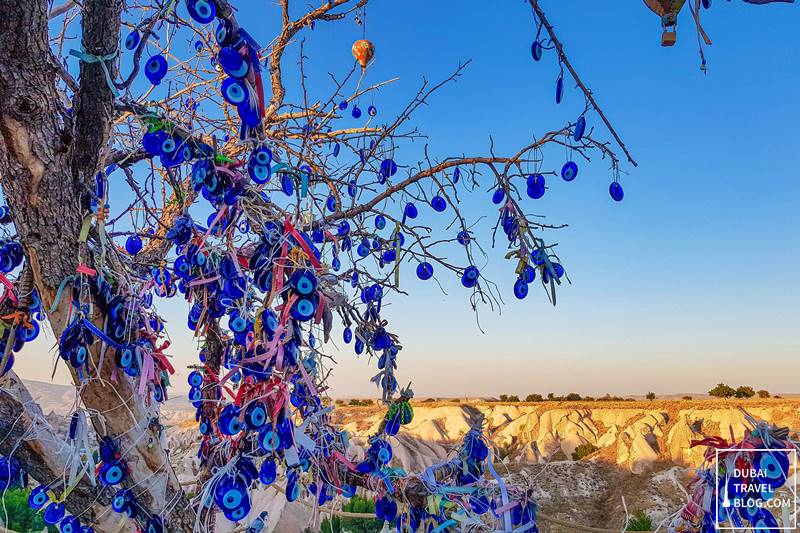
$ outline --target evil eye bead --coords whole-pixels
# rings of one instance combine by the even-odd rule
[[[271,424],[267,424],[260,430],[258,440],[260,448],[266,452],[271,452],[277,450],[281,444],[281,440],[279,435],[273,428]]]
[[[247,320],[240,316],[238,316],[230,320],[229,326],[232,331],[236,333],[240,333],[244,332],[247,328]]]
[[[239,409],[232,405],[228,405],[219,416],[218,425],[220,432],[226,435],[231,436],[239,433],[242,428],[242,424],[239,418]]]
[[[536,61],[541,61],[543,53],[543,48],[541,44],[537,39],[531,44],[531,52],[532,58]]]
[[[581,115],[578,119],[575,126],[573,133],[573,140],[578,143],[583,137],[585,132],[586,126],[586,120],[584,115]]]
[[[156,516],[151,516],[148,520],[146,530],[145,528],[145,533],[163,533],[163,524],[160,518]]]
[[[350,327],[346,327],[343,331],[343,341],[347,344],[348,344],[352,341],[353,335],[352,331]]]
[[[563,74],[564,73],[560,74],[556,84],[555,100],[557,104],[560,104],[563,98],[564,85]]]
[[[492,199],[493,204],[498,205],[504,201],[505,197],[505,191],[503,188],[499,188],[495,190],[493,194]]]
[[[332,151],[332,155],[335,157],[338,157],[341,148],[340,147],[339,143],[335,143]]]
[[[275,313],[272,309],[266,309],[261,316],[262,324],[266,332],[271,335],[274,334],[279,324],[278,318]]]
[[[260,108],[251,105],[249,101],[237,106],[237,112],[244,125],[253,128],[257,127],[261,122]]]
[[[295,319],[301,322],[311,320],[316,315],[317,307],[316,302],[308,298],[298,298],[290,310],[290,315]]]
[[[137,30],[133,30],[126,37],[124,45],[127,50],[134,50],[138,45],[140,41],[140,36]]]
[[[759,452],[756,456],[754,462],[760,475],[757,476],[758,483],[764,485],[769,485],[773,490],[784,485],[789,471],[789,459],[785,451],[778,450]]]
[[[145,74],[149,81],[154,85],[158,85],[166,75],[168,69],[168,65],[166,59],[162,55],[158,54],[151,57],[145,64]]]
[[[26,342],[30,342],[36,339],[40,332],[40,327],[37,321],[32,321],[29,327],[24,326],[20,326],[20,337]]]
[[[216,13],[216,7],[214,3],[206,0],[186,0],[187,8],[190,15],[195,21],[202,24],[206,24],[214,20]]]
[[[66,516],[59,524],[59,531],[62,533],[80,533],[81,529],[80,521],[76,517],[72,516]]]
[[[191,388],[188,394],[188,397],[191,402],[195,402],[202,401],[202,390],[198,388]]]
[[[215,491],[214,498],[219,506],[225,510],[231,511],[240,508],[246,496],[246,490],[242,485],[231,478],[226,478],[219,483]]]
[[[358,119],[362,116],[362,112],[360,108],[356,105],[355,105],[352,110],[351,114],[354,119]]]
[[[369,115],[369,116],[373,117],[377,115],[377,109],[374,105],[370,105],[367,110]]]
[[[107,462],[113,461],[116,454],[116,447],[112,439],[108,437],[105,437],[100,440],[99,447],[100,457],[102,461]]]
[[[542,198],[545,192],[545,177],[541,174],[536,174],[528,176],[527,181],[527,193],[530,198],[534,199],[538,199]]]
[[[381,230],[385,228],[386,226],[386,220],[384,216],[382,215],[377,215],[375,218],[374,222],[376,229]]]
[[[267,415],[266,406],[261,402],[254,402],[248,406],[245,412],[245,422],[249,429],[257,430],[264,426],[267,421]]]
[[[43,508],[50,501],[50,497],[47,493],[47,486],[41,485],[32,490],[29,496],[28,501],[29,506],[34,510],[37,511]]]
[[[618,202],[622,201],[624,197],[624,192],[622,187],[619,183],[615,181],[610,184],[609,189],[609,193],[612,199]]]
[[[219,51],[217,58],[220,65],[227,74],[234,78],[241,79],[248,75],[249,65],[234,47],[226,46]]]
[[[418,211],[416,205],[411,202],[410,202],[406,204],[404,211],[404,215],[409,218],[411,219],[415,219],[418,215]]]
[[[229,104],[236,106],[241,105],[249,101],[249,90],[243,81],[233,78],[226,78],[223,82],[220,90],[223,97]]]
[[[292,196],[294,193],[294,182],[289,174],[287,173],[282,175],[281,186],[283,193],[287,196]]]
[[[454,171],[452,176],[452,180],[454,184],[459,182],[460,178],[460,170],[457,166]]]
[[[343,111],[347,109],[349,104],[348,103],[346,100],[342,100],[338,105],[338,109]]]
[[[125,478],[125,469],[123,463],[118,460],[114,460],[116,461],[104,462],[99,471],[98,476],[102,484],[108,486],[112,486],[121,483]]]
[[[197,371],[194,371],[189,374],[188,379],[188,383],[191,387],[198,388],[202,386],[203,382],[203,377],[201,373]]]
[[[472,288],[476,286],[479,278],[480,273],[478,268],[473,265],[467,267],[462,275],[461,280],[462,285],[467,288]]]
[[[520,278],[515,282],[514,287],[514,295],[519,299],[523,299],[527,296],[528,292],[528,284],[524,279]]]
[[[120,368],[126,368],[130,366],[133,362],[134,358],[134,354],[131,349],[125,348],[126,349],[117,350],[117,362]]]
[[[51,502],[45,509],[43,515],[43,519],[46,524],[55,526],[57,524],[62,520],[65,515],[65,508],[63,503],[55,502]]]
[[[528,284],[532,283],[535,279],[536,274],[536,270],[532,267],[527,264],[520,275],[520,279],[524,280]]]
[[[309,296],[317,289],[317,279],[313,272],[309,270],[298,270],[293,273],[289,280],[289,284],[295,292],[302,296]]]
[[[259,481],[265,485],[270,485],[276,480],[277,476],[277,467],[276,462],[272,460],[265,459],[262,464],[259,473]]]
[[[251,160],[260,165],[268,165],[272,162],[273,158],[272,152],[269,148],[265,147],[261,147],[256,149],[255,149],[251,155]]]
[[[430,263],[426,262],[422,262],[417,266],[416,270],[416,274],[419,279],[424,281],[430,279],[433,274],[433,267]]]
[[[114,496],[111,502],[111,506],[114,511],[118,513],[125,512],[130,504],[131,498],[130,492],[126,489],[120,489]]]
[[[563,180],[569,182],[574,180],[578,173],[578,168],[576,162],[570,161],[565,163],[561,170],[561,176]]]
[[[393,159],[389,158],[383,160],[380,167],[380,174],[385,178],[387,178],[395,175],[398,169],[397,165]]]
[[[209,420],[204,418],[200,421],[199,428],[201,435],[206,436],[211,434],[213,430],[212,426]]]
[[[233,40],[234,36],[233,27],[232,23],[226,19],[222,19],[218,25],[215,32],[215,37],[218,45],[223,46],[227,45],[229,41]]]
[[[125,244],[125,248],[128,253],[132,255],[136,255],[142,250],[143,244],[141,238],[137,235],[132,235],[127,238]]]
[[[436,195],[431,200],[431,205],[434,210],[438,212],[442,212],[446,210],[447,206],[447,202],[442,196]]]

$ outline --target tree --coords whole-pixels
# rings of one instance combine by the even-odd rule
[[[528,395],[527,395],[525,399],[526,402],[540,402],[544,400],[543,396],[541,394],[533,393]]]
[[[214,529],[215,514],[183,492],[163,443],[158,405],[169,396],[168,329],[152,298],[186,300],[187,325],[199,342],[199,361],[189,379],[203,438],[197,494],[214,494],[215,509],[221,506],[216,488],[230,484],[247,503],[248,484],[267,450],[279,459],[289,499],[314,493],[322,502],[339,488],[374,487],[385,437],[411,418],[411,389],[400,389],[395,374],[401,339],[388,325],[382,303],[399,292],[400,266],[413,265],[420,280],[453,275],[469,291],[470,305],[501,303],[496,287],[477,270],[479,243],[459,205],[460,195],[490,187],[504,207],[490,210],[508,242],[501,255],[515,260],[515,296],[524,297],[534,276],[553,303],[566,272],[544,232],[558,227],[526,213],[523,183],[531,200],[545,194],[545,175],[556,174],[565,147],[578,158],[604,158],[612,171],[611,197],[621,200],[619,148],[631,165],[637,164],[571,64],[536,0],[530,0],[538,33],[549,36],[555,59],[587,99],[579,118],[548,130],[510,152],[452,156],[422,151],[401,159],[423,135],[412,123],[413,114],[465,71],[464,63],[438,84],[426,82],[393,119],[343,124],[342,117],[362,118],[360,105],[391,81],[370,79],[371,43],[360,39],[353,48],[359,66],[335,75],[326,94],[308,89],[307,77],[329,75],[307,72],[302,40],[316,25],[366,17],[367,0],[330,0],[300,13],[279,1],[280,31],[264,48],[254,41],[227,0],[144,3],[115,0],[68,1],[52,9],[46,0],[0,1],[0,177],[8,209],[1,209],[3,275],[0,419],[0,452],[16,459],[32,478],[64,500],[67,511],[99,532],[135,530],[183,532]],[[336,320],[356,352],[375,356],[387,416],[361,469],[354,471],[346,458],[346,444],[320,399],[333,358],[325,351]],[[51,328],[80,398],[68,442],[49,426],[13,369],[13,355],[43,327]],[[439,486],[462,484],[484,465],[461,452],[457,469],[450,463],[425,472]],[[394,498],[417,509],[426,507],[431,485],[410,474]],[[441,233],[413,220],[427,207],[443,216]],[[108,506],[116,495],[137,511],[125,524]],[[530,491],[519,487],[514,516],[532,513]],[[615,143],[602,141],[585,120],[595,114]],[[480,423],[465,438],[464,449],[481,450]],[[224,514],[235,522],[246,509],[244,504]],[[287,50],[298,71],[286,76]],[[578,168],[573,161],[560,170],[567,177]],[[312,462],[329,477],[301,468]],[[73,51],[66,51],[72,35],[81,35]],[[89,424],[101,441],[89,444]],[[95,453],[102,459],[95,485]],[[546,168],[528,175],[527,167]]]
[[[750,398],[754,396],[755,392],[753,388],[748,386],[740,386],[736,388],[734,395],[738,398]]]
[[[579,401],[583,398],[577,393],[570,393],[566,395],[565,399],[568,401]]]
[[[648,392],[646,395],[646,399],[651,400],[651,401],[655,399],[656,399],[656,394],[653,392]]]
[[[709,390],[708,394],[714,397],[723,398],[729,398],[734,396],[736,391],[731,387],[723,383],[719,383],[719,384],[710,390]]]
[[[758,390],[757,393],[758,397],[763,399],[771,397],[769,391],[762,389],[763,390]]]
[[[572,461],[578,461],[587,456],[593,453],[599,449],[599,448],[594,445],[590,443],[585,443],[576,447],[572,454]]]

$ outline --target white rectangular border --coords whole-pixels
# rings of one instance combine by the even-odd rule
[[[727,449],[724,448],[720,449],[715,449],[715,487],[719,487],[719,452],[739,452],[746,451],[750,452],[761,451],[771,452],[778,451],[782,451],[790,453],[794,458],[793,464],[794,468],[794,507],[793,518],[794,524],[788,525],[783,525],[777,528],[767,528],[771,531],[793,531],[797,529],[797,511],[798,503],[797,486],[798,466],[796,449],[768,449],[764,448],[744,449],[737,448]],[[729,526],[721,527],[719,524],[719,509],[715,501],[714,518],[714,522],[716,529],[722,531],[727,530],[750,531],[754,531],[755,527],[741,527]]]

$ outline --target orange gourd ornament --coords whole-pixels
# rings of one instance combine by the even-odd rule
[[[355,42],[352,47],[352,53],[354,57],[362,67],[362,69],[366,69],[366,67],[373,57],[375,52],[375,48],[372,42],[365,39],[360,39]]]

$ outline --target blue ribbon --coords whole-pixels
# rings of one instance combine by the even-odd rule
[[[83,50],[70,49],[69,54],[88,64],[99,63],[103,69],[107,83],[111,91],[115,98],[119,98],[119,92],[114,84],[106,61],[111,61],[117,56],[116,51],[105,56],[99,56],[91,54]]]

